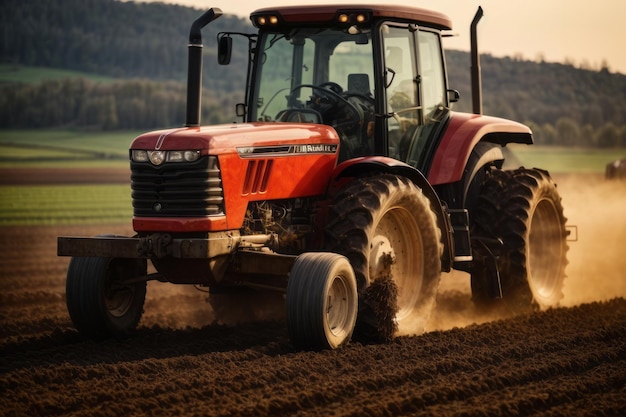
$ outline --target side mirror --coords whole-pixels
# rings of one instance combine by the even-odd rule
[[[385,88],[389,88],[395,78],[396,74],[396,73],[392,68],[386,67],[385,76]]]
[[[221,36],[218,41],[218,63],[221,65],[227,65],[231,62],[232,46],[232,38],[229,36]]]
[[[460,98],[460,95],[459,91],[452,89],[448,89],[447,91],[448,95],[448,99],[450,103],[454,103],[458,102]]]
[[[240,117],[244,117],[246,114],[246,107],[244,103],[237,103],[236,106],[236,116]]]

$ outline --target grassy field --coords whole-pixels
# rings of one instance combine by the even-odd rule
[[[607,164],[617,159],[626,158],[626,148],[610,149],[584,148],[573,148],[542,146],[512,145],[510,147],[516,157],[525,167],[536,167],[545,169],[552,173],[604,173]]]
[[[48,225],[71,224],[124,223],[130,222],[132,215],[130,185],[111,184],[109,185],[61,185],[39,186],[32,185],[12,186],[0,186],[0,225]],[[128,168],[128,148],[133,138],[142,132],[91,132],[52,130],[0,130],[0,168]]]
[[[133,139],[142,132],[136,131],[108,132],[93,132],[58,130],[0,130],[0,167],[6,168],[17,167],[65,167],[69,165],[77,167],[119,167],[128,165],[128,148]]]
[[[0,226],[33,225],[60,225],[109,223],[122,223],[129,222],[132,218],[132,210],[130,185],[119,185],[61,185],[39,186],[26,185],[22,186],[0,186]]]
[[[133,217],[129,185],[111,184],[107,185],[0,186],[0,225],[33,225],[127,223]],[[0,168],[29,167],[39,168],[56,167],[128,167],[128,147],[133,138],[142,132],[90,132],[51,130],[7,131],[0,131]],[[530,167],[538,167],[546,169],[552,173],[582,173],[599,174],[604,173],[606,164],[616,159],[626,157],[626,149],[576,149],[517,145],[511,147],[515,163]]]

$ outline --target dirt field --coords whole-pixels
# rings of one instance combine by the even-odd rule
[[[189,287],[150,282],[144,316],[136,335],[126,340],[82,341],[72,326],[65,305],[65,273],[69,259],[56,257],[56,235],[130,234],[130,226],[0,228],[0,416],[74,415],[93,416],[146,415],[250,416],[257,415],[368,416],[427,415],[501,416],[528,415],[563,416],[626,416],[626,236],[626,182],[607,182],[600,176],[556,176],[570,223],[577,226],[578,242],[571,242],[565,296],[561,308],[519,317],[499,317],[477,312],[470,301],[468,277],[459,273],[444,275],[438,298],[438,304],[427,333],[418,337],[403,337],[384,345],[351,344],[345,349],[316,353],[295,351],[288,340],[285,323],[280,320],[224,326],[212,324],[212,313],[203,293]]]

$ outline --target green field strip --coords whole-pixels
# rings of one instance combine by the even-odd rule
[[[127,131],[113,132],[89,132],[58,130],[0,130],[0,167],[6,168],[29,167],[45,168],[60,167],[73,167],[116,168],[128,166],[128,149],[132,140],[140,133]]]
[[[0,130],[0,144],[16,147],[25,146],[30,146],[44,150],[48,149],[52,149],[97,155],[102,155],[110,157],[117,157],[128,158],[128,150],[132,140],[142,132],[132,131],[104,132],[66,131],[68,130]]]
[[[45,225],[130,222],[132,218],[132,205],[129,185],[52,185],[50,186],[0,186],[0,225]]]
[[[71,150],[67,150],[50,148],[33,147],[32,145],[22,145],[0,144],[0,162],[21,162],[47,160],[73,160],[82,158],[85,159],[85,154],[76,152]]]
[[[525,167],[537,167],[547,170],[552,173],[604,173],[606,169],[606,165],[618,159],[626,158],[626,148],[608,149],[567,148],[563,147],[515,145],[509,145],[514,154]]]

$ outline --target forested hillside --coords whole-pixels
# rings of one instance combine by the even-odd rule
[[[20,67],[60,68],[113,77],[117,82],[97,83],[84,79],[53,80],[35,84],[13,82],[0,84],[0,127],[11,128],[65,126],[86,126],[106,129],[167,127],[180,125],[184,120],[184,109],[188,30],[192,21],[201,14],[202,10],[157,3],[146,4],[108,0],[4,0],[0,17],[0,62],[2,71],[19,71]],[[535,132],[538,142],[605,146],[626,145],[626,75],[578,69],[570,65],[524,61],[511,58],[498,59],[487,55],[482,57],[484,113],[529,123]],[[203,79],[204,85],[203,122],[233,121],[234,103],[243,99],[247,43],[236,41],[233,61],[227,68],[216,65],[216,33],[224,30],[250,32],[252,28],[247,19],[225,15],[203,29],[205,65]],[[470,108],[469,53],[448,50],[447,62],[451,87],[461,91],[462,99],[454,109],[466,111]]]
[[[123,78],[140,78],[177,80],[182,81],[186,76],[187,43],[190,25],[204,10],[195,9],[161,3],[139,3],[108,0],[3,0],[2,13],[0,19],[3,40],[0,44],[0,56],[3,62],[29,66],[63,68]],[[204,28],[203,33],[205,45],[214,45],[217,32],[227,30],[250,31],[252,27],[246,20],[233,16],[224,16]],[[220,89],[230,89],[228,72],[224,71],[219,76],[207,80],[212,89],[215,82]],[[205,56],[215,56],[215,48],[206,48]],[[239,63],[243,62],[244,57],[238,55]]]

